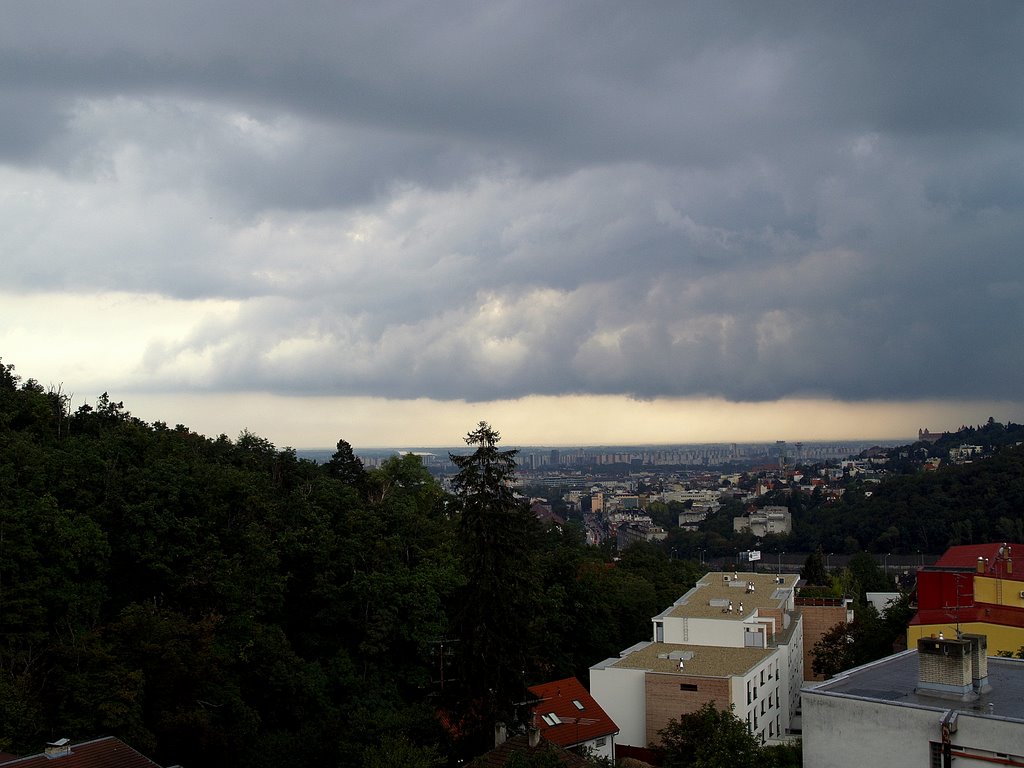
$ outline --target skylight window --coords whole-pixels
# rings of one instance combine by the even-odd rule
[[[550,712],[544,717],[551,720],[551,725],[557,725],[563,723],[555,712]]]
[[[542,714],[541,717],[545,724],[553,727],[554,723],[551,718],[548,714]]]
[[[584,705],[578,700],[574,699],[572,702],[577,709],[581,711],[584,710]]]

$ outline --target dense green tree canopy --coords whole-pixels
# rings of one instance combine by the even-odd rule
[[[692,585],[692,573],[663,556],[631,558],[617,568],[574,527],[542,530],[511,492],[509,453],[497,450],[497,432],[479,429],[455,496],[446,495],[414,455],[395,456],[367,473],[344,440],[330,463],[319,467],[251,432],[208,439],[181,425],[141,422],[109,395],[70,413],[66,396],[21,379],[10,365],[0,363],[0,750],[37,753],[45,741],[64,736],[77,740],[115,734],[163,764],[374,765],[396,758],[426,765],[455,756],[453,717],[507,712],[524,686],[577,673],[643,637],[665,596]]]
[[[683,715],[673,720],[658,733],[662,740],[663,768],[755,768],[759,765],[760,743],[743,722],[730,710],[719,709],[714,702],[708,702],[695,712]]]

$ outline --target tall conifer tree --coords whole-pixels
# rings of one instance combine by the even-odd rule
[[[475,449],[472,454],[449,456],[459,470],[453,481],[459,515],[459,544],[467,580],[458,614],[460,670],[462,702],[468,725],[484,734],[496,722],[514,725],[516,717],[516,703],[525,700],[526,678],[532,666],[534,647],[532,635],[540,588],[535,556],[540,527],[523,503],[515,498],[512,483],[515,477],[515,450],[498,450],[499,433],[483,421],[464,440]]]

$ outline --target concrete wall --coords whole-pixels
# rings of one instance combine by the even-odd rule
[[[788,707],[788,685],[785,679],[786,669],[781,663],[781,653],[776,653],[744,675],[735,679],[740,680],[740,692],[736,700],[735,714],[747,723],[755,735],[766,740],[778,736],[777,730],[784,730],[789,726],[788,717],[784,719],[783,715]],[[748,705],[748,689],[751,693]]]
[[[611,735],[604,737],[604,745],[597,744],[601,739],[596,739],[585,742],[584,746],[598,756],[614,760],[614,751],[615,737]]]
[[[616,743],[643,747],[647,746],[647,727],[645,715],[646,704],[645,683],[645,670],[627,669],[599,665],[590,669],[590,692],[596,701],[619,727],[620,731],[616,739]]]
[[[697,618],[688,618],[685,635],[689,638],[684,640],[683,619],[679,617],[665,617],[663,621],[665,626],[665,642],[726,647],[743,647],[744,641],[743,637],[744,629],[743,624],[739,619],[732,620]],[[737,607],[742,598],[742,593],[735,603]]]
[[[926,766],[930,764],[931,742],[941,743],[941,721],[947,710],[941,707],[927,709],[876,701],[816,694],[805,690],[803,698],[803,765],[818,768],[861,768],[865,766]],[[952,741],[959,747],[954,762],[955,766],[992,765],[992,753],[1001,753],[1019,761],[1024,757],[1024,725],[1020,721],[994,717],[979,717],[961,711]],[[972,760],[969,755],[973,751],[989,760]]]
[[[941,736],[939,728],[942,710],[926,710],[833,696],[816,695],[804,690],[802,704],[803,765],[818,768],[862,768],[866,766],[928,766],[930,754],[929,739],[939,740]]]
[[[788,674],[787,685],[788,703],[785,710],[785,716],[784,729],[788,729],[793,716],[800,707],[800,690],[805,677],[804,656],[804,649],[803,616],[793,618],[797,623],[792,632],[789,643],[780,647],[780,652],[786,670],[783,674]]]

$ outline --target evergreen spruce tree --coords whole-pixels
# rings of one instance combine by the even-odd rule
[[[362,462],[355,454],[350,444],[343,439],[339,439],[336,446],[337,450],[325,465],[325,469],[330,476],[342,481],[359,491],[361,495],[365,495],[367,483],[367,473]]]
[[[824,555],[820,546],[816,551],[812,552],[807,558],[800,575],[805,580],[808,585],[823,586],[829,586],[831,582],[829,575],[826,568]]]
[[[459,472],[452,480],[459,517],[459,544],[466,580],[457,617],[459,640],[461,708],[465,725],[482,739],[488,737],[495,722],[515,725],[517,704],[526,698],[526,676],[532,665],[533,651],[532,633],[539,596],[539,578],[535,561],[540,528],[525,504],[516,499],[511,485],[515,477],[515,450],[498,450],[499,433],[482,421],[464,440],[476,449],[470,455],[450,455]]]

